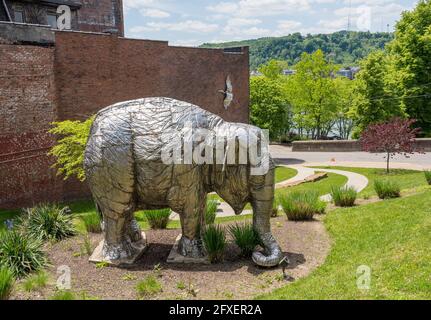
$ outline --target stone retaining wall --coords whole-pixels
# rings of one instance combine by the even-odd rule
[[[292,147],[292,151],[297,152],[358,152],[362,150],[359,140],[351,140],[329,141],[322,141],[318,140],[316,141],[297,141],[293,142]],[[421,148],[425,152],[431,152],[431,139],[429,138],[416,139],[417,146]]]

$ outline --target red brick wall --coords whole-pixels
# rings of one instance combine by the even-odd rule
[[[54,49],[31,46],[9,45],[0,45],[0,207],[12,207],[18,205],[29,205],[36,202],[59,197],[62,191],[62,183],[55,176],[55,172],[50,167],[52,161],[46,154],[47,150],[54,142],[53,137],[46,133],[47,127],[56,118],[54,75]]]
[[[64,32],[57,32],[55,57],[56,61],[56,79],[59,99],[62,103],[59,112],[60,119],[81,119],[95,113],[102,108],[117,102],[151,96],[166,96],[193,103],[219,115],[228,121],[248,122],[249,87],[248,54],[227,54],[220,50],[175,47],[171,47],[165,42],[147,41],[118,38],[114,36]],[[227,111],[223,106],[223,95],[217,92],[225,87],[225,80],[229,74],[233,82],[235,101]]]
[[[67,119],[83,119],[109,105],[117,102],[151,96],[165,96],[191,102],[219,115],[228,121],[248,122],[249,86],[248,53],[246,48],[243,54],[227,54],[220,50],[169,47],[166,42],[147,41],[119,38],[115,36],[74,32],[56,32],[56,43],[54,48],[0,44],[0,208],[22,207],[45,201],[61,201],[80,198],[89,196],[88,187],[73,180],[64,181],[55,175],[54,169],[50,168],[54,160],[45,155],[54,141],[47,131],[52,121]],[[223,95],[217,91],[223,89],[227,75],[232,77],[235,99],[228,111],[223,108]]]
[[[81,0],[82,5],[78,12],[78,27],[81,31],[104,32],[111,29],[118,29],[119,35],[123,36],[124,34],[123,7],[122,0]]]

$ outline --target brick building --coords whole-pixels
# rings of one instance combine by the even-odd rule
[[[48,132],[52,122],[68,119],[84,119],[111,104],[122,101],[153,96],[165,96],[193,103],[221,116],[225,120],[239,122],[249,122],[249,55],[247,47],[233,49],[204,49],[169,46],[168,42],[128,39],[117,34],[74,31],[60,31],[49,27],[10,22],[0,22],[0,208],[14,208],[32,205],[41,202],[57,202],[87,197],[89,193],[85,185],[73,180],[64,181],[52,167],[53,159],[46,154],[56,141]],[[223,104],[224,96],[218,92],[224,89],[228,75],[232,79],[234,98],[232,105],[226,110]],[[84,20],[78,10],[78,23],[82,30],[90,30],[99,24],[92,24],[90,19]],[[121,3],[121,1],[82,1],[80,11],[89,3]],[[67,1],[36,1],[40,3],[58,3]],[[37,2],[33,1],[6,1],[10,4],[17,2]],[[118,25],[119,30],[123,30],[123,25]]]
[[[0,21],[45,25],[49,25],[53,28],[57,28],[57,19],[58,15],[57,10],[58,6],[63,5],[69,6],[71,13],[71,26],[72,30],[81,31],[104,32],[112,32],[124,36],[122,0],[43,0],[39,1],[31,0],[0,0]]]

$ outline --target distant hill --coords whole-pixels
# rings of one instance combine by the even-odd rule
[[[329,53],[332,62],[346,66],[357,64],[359,60],[365,57],[372,51],[378,49],[383,49],[386,44],[393,39],[393,33],[380,33],[339,31],[335,33],[303,36],[299,33],[297,33],[282,37],[272,37],[249,40],[230,42],[213,44],[205,43],[200,47],[211,48],[219,48],[243,46],[250,46],[250,66],[253,71],[260,65],[271,59],[275,59],[286,60],[291,65],[296,63],[303,52],[311,53],[321,48],[328,56]]]

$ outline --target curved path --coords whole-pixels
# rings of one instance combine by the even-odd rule
[[[347,184],[346,182],[345,187],[351,187],[355,189],[358,193],[366,188],[368,184],[368,179],[364,176],[360,174],[348,171],[337,170],[333,169],[322,169],[318,168],[317,171],[319,171],[338,174],[341,175],[346,176],[348,179]],[[322,201],[330,202],[332,199],[330,194],[326,195],[321,196]]]
[[[297,171],[297,175],[290,179],[280,182],[275,185],[276,189],[285,187],[290,184],[297,182],[303,181],[307,178],[315,174],[315,172],[325,172],[337,174],[342,175],[347,177],[349,179],[345,185],[347,187],[352,187],[358,192],[362,191],[368,184],[368,179],[364,176],[353,172],[331,169],[316,168],[312,168],[306,167],[302,165],[282,165],[282,166],[294,169]],[[234,216],[235,214],[232,208],[225,202],[221,202],[218,208],[217,217],[223,217]],[[324,202],[330,202],[332,199],[330,194],[327,194],[320,197]],[[174,220],[179,220],[178,214],[172,212],[171,219]],[[241,214],[250,214],[253,212],[250,210],[244,210]]]

